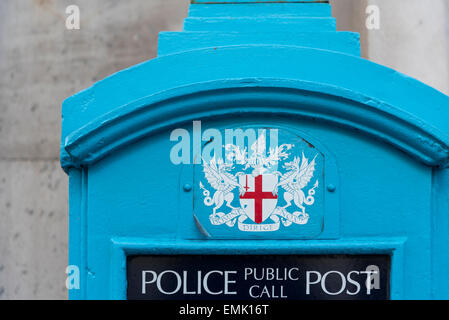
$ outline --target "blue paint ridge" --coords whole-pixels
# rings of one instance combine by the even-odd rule
[[[358,33],[348,32],[313,32],[305,33],[283,32],[262,33],[258,32],[249,33],[243,32],[233,33],[235,32],[163,32],[159,34],[158,55],[159,56],[197,49],[229,46],[236,45],[286,45],[306,47],[329,50],[353,55],[360,56],[360,42]]]
[[[252,3],[256,4],[269,3],[329,3],[329,1],[327,0],[277,0],[279,1],[273,0],[191,0],[192,5],[193,4],[212,4],[210,3],[217,4],[243,4]]]
[[[237,7],[224,4],[202,5],[191,5],[189,9],[189,17],[205,17],[209,18],[226,17],[248,17],[259,18],[263,17],[268,18],[309,17],[331,17],[331,7],[329,4],[321,3],[311,3],[307,4],[301,3],[258,3],[256,4],[242,4]]]
[[[187,18],[184,22],[184,31],[216,31],[229,32],[246,31],[273,32],[291,32],[336,31],[336,24],[335,19],[330,17],[320,18],[301,17],[303,18],[285,18],[281,19],[273,18],[199,18]]]

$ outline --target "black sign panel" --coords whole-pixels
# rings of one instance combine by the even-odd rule
[[[184,255],[161,256],[129,256],[127,261],[128,299],[139,300],[267,300],[275,299],[292,300],[386,300],[390,298],[390,272],[391,258],[387,255],[281,255],[246,256]]]

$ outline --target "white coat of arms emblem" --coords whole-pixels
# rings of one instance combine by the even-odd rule
[[[288,227],[292,225],[306,225],[310,219],[305,207],[314,205],[316,189],[320,186],[317,178],[305,194],[305,190],[314,178],[314,174],[316,167],[316,155],[312,158],[307,158],[302,151],[301,156],[290,157],[289,151],[296,147],[292,144],[285,144],[270,149],[267,154],[265,134],[262,134],[251,146],[250,157],[247,150],[231,144],[225,145],[226,155],[226,161],[220,158],[213,157],[209,162],[203,161],[203,169],[205,180],[198,182],[204,197],[203,204],[213,209],[209,217],[210,224],[217,226],[222,225],[232,228],[237,224],[239,230],[245,232],[273,232],[278,230],[282,227]],[[206,186],[206,182],[214,189],[212,194]],[[238,198],[240,206],[235,206]],[[238,167],[241,171],[236,172]]]

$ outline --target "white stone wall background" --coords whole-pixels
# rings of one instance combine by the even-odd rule
[[[115,72],[156,56],[158,31],[167,30],[181,30],[183,19],[187,14],[188,2],[183,0],[0,0],[0,299],[67,299],[65,284],[65,269],[68,263],[68,179],[59,164],[61,105],[63,100],[99,80]],[[81,12],[81,29],[70,31],[65,28],[65,8],[72,4],[79,5]]]
[[[115,72],[156,56],[157,32],[165,30],[181,30],[183,19],[187,14],[188,0],[1,0],[0,4],[0,299],[67,299],[65,284],[68,249],[68,178],[59,167],[60,122],[61,104],[64,99]],[[333,14],[340,29],[361,32],[363,56],[408,74],[449,94],[449,0],[333,0]],[[365,27],[365,9],[367,4],[377,4],[381,11],[381,30],[367,31]],[[65,27],[65,8],[72,4],[79,5],[81,12],[81,29],[69,31]]]

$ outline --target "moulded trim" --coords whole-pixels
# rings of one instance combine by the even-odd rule
[[[306,118],[334,123],[358,130],[389,143],[428,165],[443,166],[449,162],[449,97],[419,82],[387,68],[357,57],[327,50],[290,46],[268,45],[242,45],[238,46],[199,49],[160,57],[120,72],[96,84],[92,87],[66,100],[63,109],[63,126],[61,162],[64,169],[92,164],[114,150],[158,131],[189,121],[213,117],[230,117],[241,114],[264,114]]]
[[[293,254],[308,255],[331,254],[388,254],[392,256],[391,265],[391,280],[390,295],[392,300],[400,300],[404,298],[404,247],[408,238],[378,238],[374,239],[364,238],[333,240],[312,240],[289,242],[278,240],[251,240],[243,242],[228,240],[194,241],[169,241],[127,237],[125,238],[111,238],[112,256],[110,262],[110,285],[111,289],[109,299],[116,300],[125,300],[127,287],[126,272],[127,255],[156,255],[160,254],[167,255],[197,254],[206,255],[258,255],[270,254],[285,255]]]
[[[439,165],[446,162],[449,156],[449,140],[447,136],[415,117],[395,109],[391,106],[367,99],[365,104],[344,98],[287,86],[293,81],[271,80],[258,79],[254,87],[255,82],[248,79],[245,86],[241,86],[244,80],[222,81],[194,85],[175,89],[136,101],[96,119],[68,136],[65,141],[65,148],[75,165],[92,164],[116,149],[159,131],[195,120],[222,117],[233,117],[237,115],[264,114],[275,116],[286,116],[295,118],[306,118],[325,121],[356,129],[390,144],[429,165]],[[271,82],[272,86],[265,86],[264,82]],[[276,82],[277,86],[272,85]]]

